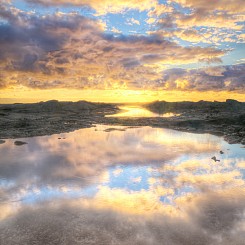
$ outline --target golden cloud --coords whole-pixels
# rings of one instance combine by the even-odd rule
[[[6,21],[0,28],[0,33],[4,33],[5,38],[1,40],[0,57],[2,74],[1,72],[0,84],[1,88],[20,85],[31,88],[45,89],[50,88],[72,88],[83,89],[87,88],[108,89],[138,89],[163,87],[164,81],[159,67],[171,64],[187,64],[200,61],[211,62],[221,62],[221,58],[227,51],[209,47],[205,48],[201,47],[183,47],[171,41],[168,41],[156,35],[146,36],[125,36],[121,35],[116,37],[112,35],[105,34],[101,22],[89,19],[74,13],[67,14],[58,12],[59,13],[39,17],[32,13],[27,13],[14,8],[3,7],[0,14]]]
[[[141,11],[149,10],[150,9],[157,4],[157,0],[143,0],[139,2],[138,0],[112,0],[114,1],[108,0],[75,0],[71,2],[72,1],[64,0],[27,0],[25,1],[31,4],[40,4],[46,6],[59,6],[63,5],[67,6],[71,5],[76,6],[88,6],[94,9],[97,13],[97,14],[102,15],[109,13],[120,13],[126,10],[133,9],[135,9]]]

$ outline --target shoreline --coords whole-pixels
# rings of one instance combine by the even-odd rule
[[[173,130],[202,134],[202,132],[224,137],[224,140],[231,144],[241,144],[245,145],[245,103],[229,100],[226,102],[178,102],[174,103],[168,102],[152,102],[144,106],[155,113],[154,106],[157,107],[158,113],[160,108],[164,112],[173,112],[180,115],[168,118],[160,117],[133,117],[106,117],[106,115],[111,115],[120,111],[116,104],[100,103],[93,103],[84,101],[72,102],[59,102],[54,100],[50,101],[30,104],[22,104],[0,105],[0,139],[13,139],[40,136],[48,135],[71,132],[78,129],[92,127],[96,124],[128,126],[136,127],[145,126],[174,129]]]

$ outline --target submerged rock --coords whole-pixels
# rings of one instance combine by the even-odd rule
[[[15,141],[14,144],[20,146],[20,145],[29,144],[27,142],[19,141]]]
[[[117,128],[107,128],[109,129],[105,129],[104,132],[118,131],[125,131],[125,129]]]

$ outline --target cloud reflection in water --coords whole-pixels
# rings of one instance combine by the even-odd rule
[[[163,240],[167,244],[242,244],[245,238],[244,233],[245,224],[244,219],[245,196],[244,185],[244,150],[236,145],[229,145],[220,138],[215,136],[185,133],[164,129],[156,129],[148,127],[138,128],[129,128],[124,131],[113,130],[109,132],[104,132],[109,126],[99,126],[95,128],[78,130],[72,133],[24,139],[29,143],[21,147],[14,146],[13,140],[8,140],[0,146],[0,169],[1,187],[0,192],[1,204],[1,239],[6,244],[68,244],[163,244]],[[222,162],[215,162],[210,159],[215,154]],[[221,149],[226,152],[222,155],[218,155]]]

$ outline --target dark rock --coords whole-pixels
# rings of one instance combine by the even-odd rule
[[[5,142],[5,141],[0,139],[0,144],[4,144]]]
[[[18,128],[22,128],[30,126],[30,121],[26,118],[20,118],[22,119],[18,119],[15,123],[15,127]]]
[[[216,163],[217,161],[220,162],[219,158],[218,160],[214,155],[211,159],[215,161]]]
[[[15,141],[14,144],[20,146],[26,144],[27,144],[27,142],[19,141]]]
[[[118,131],[125,131],[125,129],[115,128],[107,128],[109,129],[105,129],[104,132]]]

